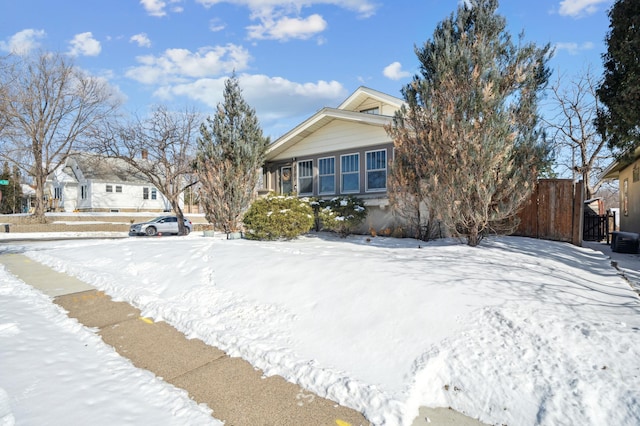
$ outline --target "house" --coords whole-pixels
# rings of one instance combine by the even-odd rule
[[[627,232],[640,233],[640,147],[638,147],[627,157],[615,161],[601,174],[601,179],[616,179],[619,181],[620,211],[620,231]]]
[[[47,197],[49,210],[70,212],[74,211],[91,212],[133,212],[137,211],[154,212],[170,211],[171,207],[167,199],[142,175],[130,167],[122,160],[114,158],[106,158],[83,152],[76,152],[69,155],[65,162],[48,177],[45,186],[45,197]]]
[[[378,230],[392,227],[394,222],[387,195],[387,175],[393,155],[393,144],[384,127],[392,123],[393,115],[404,104],[403,100],[366,87],[360,87],[336,108],[325,107],[287,133],[273,142],[268,149],[262,177],[264,191],[286,194],[294,193],[301,197],[308,196],[326,198],[351,195],[363,199],[369,211],[366,227],[372,227]]]

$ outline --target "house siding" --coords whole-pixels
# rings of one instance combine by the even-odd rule
[[[302,141],[293,146],[281,154],[271,159],[274,161],[313,156],[323,153],[332,152],[339,150],[358,149],[368,146],[389,143],[390,139],[383,127],[361,124],[356,124],[335,120],[310,135]]]
[[[282,166],[292,165],[294,188],[294,192],[299,192],[297,187],[298,183],[297,166],[298,162],[312,161],[313,167],[313,193],[300,195],[327,198],[343,195],[351,195],[363,198],[387,198],[387,190],[367,191],[366,180],[367,176],[366,171],[366,153],[371,151],[386,150],[387,168],[387,182],[388,180],[389,167],[393,157],[393,143],[389,142],[383,144],[375,145],[325,152],[318,154],[299,157],[285,161],[278,161],[268,162],[265,166],[266,173],[263,177],[263,181],[267,186],[266,190],[279,193],[279,172]],[[359,192],[343,192],[341,189],[341,155],[359,154]],[[322,194],[319,193],[319,186],[318,159],[335,158],[335,176],[336,188],[335,193],[331,194],[326,193]]]
[[[619,172],[619,176],[620,194],[620,229],[623,231],[640,233],[640,180],[638,175],[640,171],[640,158]],[[625,203],[625,190],[624,185],[625,179],[627,182],[627,199]],[[634,167],[638,169],[636,176],[636,181],[634,181],[633,171]],[[626,213],[625,211],[626,204]]]

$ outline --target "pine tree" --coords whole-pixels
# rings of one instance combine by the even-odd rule
[[[207,220],[216,228],[228,233],[241,230],[243,213],[247,210],[254,198],[259,175],[259,169],[263,163],[269,139],[264,137],[254,110],[243,98],[238,80],[235,74],[225,82],[223,102],[219,104],[213,118],[209,117],[200,127],[201,136],[198,140],[198,148],[196,165],[201,187],[201,200]]]
[[[470,0],[459,6],[456,16],[452,15],[437,26],[432,39],[416,49],[421,71],[402,91],[407,105],[396,113],[393,124],[386,129],[394,141],[396,157],[407,163],[395,162],[391,173],[398,173],[408,166],[422,184],[414,195],[428,194],[425,201],[452,235],[466,239],[469,245],[475,246],[489,233],[510,233],[515,229],[518,208],[530,196],[539,170],[547,155],[546,149],[539,141],[537,106],[540,94],[549,79],[547,64],[550,53],[549,45],[542,48],[522,42],[522,35],[516,45],[507,31],[505,19],[497,14],[498,0]]]
[[[597,123],[598,129],[606,139],[610,147],[622,154],[630,151],[640,144],[640,76],[640,2],[636,0],[618,0],[611,8],[608,15],[610,19],[610,30],[606,37],[607,51],[603,56],[605,69],[602,84],[598,89],[597,94],[604,106],[599,111]]]
[[[19,169],[15,165],[11,173],[8,162],[4,162],[2,174],[0,174],[0,180],[7,180],[9,184],[0,186],[0,191],[2,191],[2,198],[0,201],[0,214],[10,214],[19,213],[21,204],[22,194],[22,190],[20,182],[20,176]]]

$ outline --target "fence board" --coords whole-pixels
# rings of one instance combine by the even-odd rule
[[[520,224],[515,235],[525,236],[550,240],[570,242],[577,245],[581,245],[582,198],[580,184],[575,184],[571,179],[541,179],[537,183],[531,198],[524,206],[519,214]],[[575,214],[577,208],[579,215]]]

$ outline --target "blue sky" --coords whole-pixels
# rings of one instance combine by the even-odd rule
[[[221,99],[224,81],[234,69],[239,77],[245,99],[256,109],[265,133],[273,138],[280,136],[324,106],[335,107],[362,85],[399,97],[401,89],[419,68],[413,48],[431,38],[435,25],[456,11],[458,0],[77,0],[0,0],[0,54],[23,53],[40,49],[63,52],[73,57],[77,65],[92,74],[106,78],[125,100],[125,108],[141,115],[152,105],[163,104],[178,108],[194,107],[207,116]],[[556,46],[556,53],[550,64],[554,71],[567,76],[575,75],[590,66],[595,75],[600,76],[602,71],[601,55],[606,49],[604,41],[609,22],[606,14],[614,0],[501,0],[499,11],[507,19],[509,30],[514,37],[524,30],[526,41]]]

